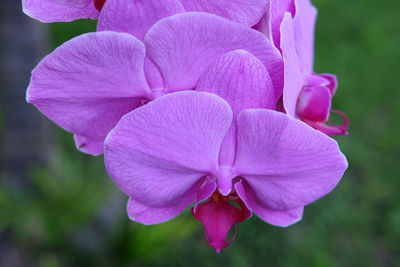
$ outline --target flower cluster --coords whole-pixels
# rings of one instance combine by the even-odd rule
[[[346,134],[347,120],[342,112],[331,110],[331,100],[337,88],[336,76],[329,74],[316,74],[313,70],[314,29],[316,10],[308,0],[46,0],[23,0],[24,13],[43,22],[68,21],[83,18],[98,19],[97,32],[84,34],[65,43],[43,59],[33,71],[27,94],[27,101],[35,106],[51,120],[74,135],[77,148],[83,152],[94,155],[104,154],[106,168],[113,181],[129,198],[127,211],[131,220],[145,224],[161,223],[175,217],[193,204],[191,212],[204,226],[207,242],[218,252],[233,241],[227,242],[228,231],[240,222],[255,214],[269,224],[284,227],[298,222],[302,217],[304,207],[330,192],[340,180],[347,166],[347,162],[338,145],[329,135]],[[328,122],[331,111],[344,116],[344,125],[337,126]]]

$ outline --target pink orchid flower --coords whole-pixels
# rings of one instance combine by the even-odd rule
[[[314,30],[317,13],[315,7],[311,4],[310,0],[272,0],[269,4],[268,11],[262,20],[256,25],[256,29],[261,31],[268,36],[282,53],[285,65],[285,83],[283,95],[283,107],[288,114],[302,120],[311,126],[329,135],[338,135],[347,134],[346,128],[348,123],[346,115],[342,112],[331,109],[331,101],[337,89],[337,80],[335,75],[329,74],[316,74],[313,70],[314,44]],[[329,116],[331,112],[339,114],[343,117],[343,125],[334,125],[329,122]]]
[[[127,212],[132,220],[145,224],[159,223],[172,219],[193,203],[196,203],[192,210],[192,215],[203,223],[207,241],[218,252],[233,241],[226,242],[227,235],[231,227],[251,216],[252,212],[268,223],[284,227],[299,221],[302,217],[303,207],[330,192],[340,180],[347,166],[347,161],[340,151],[336,141],[306,124],[283,113],[272,110],[276,102],[270,73],[258,59],[247,52],[240,50],[227,53],[216,60],[202,75],[195,90],[172,93],[161,97],[125,115],[110,133],[105,142],[105,164],[108,172],[117,185],[129,198]]]
[[[39,20],[45,22],[72,21],[78,19],[95,19],[99,18],[100,25],[104,24],[103,20],[113,23],[118,24],[117,26],[124,28],[126,23],[136,22],[136,27],[140,27],[140,21],[143,20],[155,22],[165,16],[166,13],[170,15],[186,11],[201,11],[215,14],[248,26],[253,26],[265,12],[267,5],[267,0],[145,0],[75,0],[22,0],[24,13],[31,17]],[[150,27],[151,25],[144,25]]]
[[[217,58],[227,52],[238,49],[247,50],[261,60],[269,71],[274,87],[274,99],[278,99],[282,94],[283,83],[283,63],[279,51],[260,33],[245,26],[211,14],[194,12],[180,13],[163,19],[150,28],[143,42],[126,33],[106,32],[88,33],[68,41],[42,60],[33,71],[30,84],[27,91],[27,101],[33,104],[45,115],[61,127],[74,134],[77,146],[81,151],[95,155],[103,153],[103,141],[122,116],[140,106],[165,94],[177,91],[194,89],[203,71]]]

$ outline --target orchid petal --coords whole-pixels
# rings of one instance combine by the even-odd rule
[[[312,5],[310,0],[295,0],[296,13],[293,21],[295,37],[296,49],[303,66],[306,73],[310,73],[313,71],[314,51],[314,46],[315,24],[317,16],[317,12],[316,8]]]
[[[154,98],[157,94],[157,92],[159,92],[163,95],[164,83],[163,78],[159,70],[152,60],[147,56],[146,55],[144,66],[144,70],[147,82],[152,90],[153,96]]]
[[[57,22],[62,21],[66,22],[75,20],[80,19],[96,19],[99,15],[99,11],[95,7],[92,0],[75,0],[71,1],[63,0],[22,0],[23,12],[27,15],[42,22]]]
[[[89,0],[52,0],[53,2],[57,2],[61,4],[72,6],[79,8],[83,8],[90,4],[93,1]],[[37,1],[38,2],[41,0]]]
[[[270,25],[269,16],[269,12],[266,12],[257,23],[252,27],[253,29],[258,31],[262,33],[266,36],[269,37],[270,35]]]
[[[32,73],[31,81],[27,93],[27,101],[35,105],[41,112],[63,128],[76,134],[84,136],[98,142],[103,142],[105,137],[123,115],[141,105],[141,99],[146,97],[150,92],[144,76],[143,68],[145,53],[144,45],[131,35],[109,32],[86,34],[73,39],[64,44],[42,60]]]
[[[210,0],[180,0],[187,11],[202,11],[215,14],[245,25],[248,26],[252,26],[256,24],[266,11],[267,0],[238,0],[232,1]]]
[[[286,13],[283,21],[281,27],[281,45],[282,53],[284,61],[284,78],[283,101],[284,107],[287,113],[291,116],[296,117],[296,108],[299,95],[304,85],[304,79],[303,74],[301,70],[301,64],[298,57],[297,53],[295,49],[295,45],[294,32],[293,21],[290,14]]]
[[[199,205],[204,201],[211,197],[211,196],[215,191],[217,189],[217,185],[214,179],[211,179],[209,176],[208,178],[204,184],[201,187],[197,193],[197,196],[196,203],[193,208],[193,212],[196,213]]]
[[[103,8],[99,18],[98,31],[103,31],[108,30],[113,31],[130,33],[142,41],[148,29],[156,22],[162,18],[185,11],[178,0],[148,0],[144,1],[140,0],[107,0],[107,1]]]
[[[85,153],[97,156],[98,155],[102,154],[104,150],[104,142],[102,139],[101,141],[93,140],[92,139],[82,135],[74,134],[74,139],[76,146],[77,149]]]
[[[194,12],[187,12],[162,19],[153,26],[148,32],[145,37],[145,41],[148,55],[160,70],[164,78],[166,91],[173,91],[193,89],[196,85],[201,75],[208,66],[217,58],[225,53],[238,49],[243,49],[251,53],[259,59],[266,67],[270,75],[274,85],[275,95],[279,96],[282,94],[283,82],[283,63],[279,51],[259,32],[244,26],[211,14]]]
[[[267,70],[260,60],[245,50],[236,50],[227,53],[220,57],[205,70],[196,87],[196,91],[206,91],[217,95],[221,97],[229,103],[234,115],[237,116],[242,110],[252,108],[261,108],[274,109],[277,100],[275,98],[271,79]]]
[[[319,76],[327,80],[328,82],[329,83],[326,85],[325,85],[330,91],[332,97],[335,94],[338,87],[338,81],[336,75],[327,73],[322,73],[324,74],[319,74]]]
[[[242,49],[227,53],[219,58],[205,71],[200,79],[196,88],[197,91],[206,91],[218,95],[228,102],[233,112],[234,119],[221,147],[219,159],[220,166],[232,166],[234,162],[236,153],[236,117],[242,110],[250,108],[267,108],[274,109],[276,102],[272,83],[268,72],[262,63],[255,57]]]
[[[251,210],[259,217],[266,222],[273,225],[282,227],[286,227],[296,223],[302,219],[303,212],[304,208],[302,207],[297,208],[288,210],[274,210],[267,207],[258,199],[253,191],[250,186],[249,187],[245,181],[241,181],[237,183],[236,182],[235,187],[236,191],[239,196],[244,202],[247,207]]]
[[[184,92],[172,93],[159,98],[126,115],[109,135],[105,143],[105,164],[110,175],[119,188],[133,200],[147,206],[156,207],[166,207],[170,205],[177,205],[181,198],[202,178],[218,169],[218,154],[221,143],[232,122],[232,113],[227,103],[217,96],[202,92],[186,91]]]
[[[268,13],[270,18],[269,25],[270,39],[273,40],[274,45],[279,48],[281,47],[280,43],[281,41],[281,37],[280,28],[286,12],[289,12],[290,16],[293,17],[295,13],[295,11],[294,0],[270,0],[270,5]]]
[[[130,219],[134,221],[139,222],[143,224],[148,225],[165,222],[177,216],[192,203],[195,201],[196,194],[199,189],[203,179],[199,179],[187,192],[184,192],[182,196],[176,199],[175,201],[167,202],[163,205],[163,204],[154,206],[150,204],[137,201],[134,197],[130,197],[127,207],[127,212]]]
[[[346,159],[339,149],[337,142],[324,134],[313,129],[303,122],[276,111],[251,109],[242,111],[238,118],[238,151],[234,169],[237,174],[245,179],[257,198],[264,206],[274,210],[285,210],[298,208],[306,205],[320,198],[331,191],[338,183],[347,167]]]
[[[330,81],[322,76],[322,75],[317,74],[314,73],[310,74],[305,74],[304,83],[308,86],[323,86],[327,87],[330,83]]]

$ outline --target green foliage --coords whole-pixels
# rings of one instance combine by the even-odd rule
[[[79,21],[52,23],[50,29],[51,39],[53,47],[57,47],[66,41],[71,39],[81,34],[91,32],[95,32],[97,23],[95,20],[77,20]]]
[[[187,214],[167,223],[147,227],[130,221],[125,213],[126,198],[121,199],[122,193],[117,190],[105,172],[102,157],[95,158],[78,152],[74,147],[71,134],[57,130],[57,143],[61,146],[56,151],[50,166],[43,167],[37,166],[32,168],[29,183],[29,187],[24,190],[6,184],[0,187],[0,231],[10,232],[13,238],[13,242],[37,258],[41,266],[68,266],[82,263],[99,266],[123,265],[138,261],[147,262],[162,254],[171,243],[180,240],[197,231],[193,219]],[[106,224],[103,220],[110,221]]]

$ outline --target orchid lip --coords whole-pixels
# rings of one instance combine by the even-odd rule
[[[348,135],[347,129],[348,121],[347,116],[343,112],[335,110],[331,110],[332,88],[325,86],[318,85],[316,86],[308,86],[304,87],[299,96],[296,108],[296,116],[303,121],[315,129],[320,131],[326,134],[331,136],[338,135]],[[329,121],[330,113],[335,113],[340,115],[343,119],[342,125],[334,125]]]
[[[93,0],[95,8],[99,11],[101,11],[106,1],[107,0]]]
[[[230,245],[234,240],[238,231],[236,224],[241,222],[250,217],[251,217],[251,210],[249,210],[244,202],[240,199],[235,191],[231,192],[228,196],[221,195],[218,190],[215,190],[208,199],[208,201],[199,205],[197,211],[194,207],[191,211],[193,216],[201,222],[204,226],[204,235],[208,244],[214,248],[217,253],[218,253],[224,248]],[[234,235],[227,241],[226,241],[229,231],[234,226]],[[232,205],[232,202],[236,202],[238,206]]]
[[[335,113],[340,115],[343,119],[343,123],[340,125],[335,125],[328,120],[326,125],[324,122],[317,122],[308,120],[304,120],[307,124],[316,129],[330,136],[343,135],[348,135],[347,127],[348,125],[348,120],[347,116],[344,112],[336,110],[331,110],[332,113]]]
[[[296,109],[296,113],[299,118],[309,120],[317,122],[323,122],[329,119],[329,112],[331,108],[331,99],[332,97],[330,91],[327,87],[323,86],[305,86],[302,90],[299,96]]]

